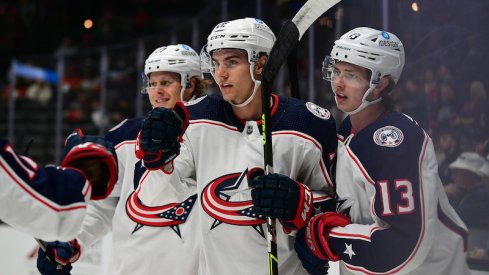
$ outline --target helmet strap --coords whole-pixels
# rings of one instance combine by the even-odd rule
[[[238,104],[234,104],[231,102],[229,102],[232,106],[240,108],[247,106],[254,98],[259,87],[260,87],[261,83],[261,81],[260,80],[256,80],[253,73],[255,62],[250,62],[250,72],[251,78],[254,83],[253,91],[249,98],[242,103]]]
[[[372,101],[368,101],[367,98],[370,93],[375,89],[375,85],[371,85],[370,87],[365,93],[362,99],[362,103],[354,110],[350,112],[345,112],[349,115],[352,115],[357,113],[361,111],[367,107],[367,106],[380,102],[382,99],[382,97],[380,97]]]

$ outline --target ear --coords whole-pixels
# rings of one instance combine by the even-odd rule
[[[254,67],[254,73],[255,79],[260,80],[261,80],[262,72],[263,74],[263,69],[267,60],[268,60],[268,57],[264,55],[260,56]]]

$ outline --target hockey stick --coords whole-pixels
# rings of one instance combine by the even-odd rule
[[[291,97],[300,99],[300,93],[298,80],[297,65],[297,49],[299,44],[296,44],[296,45],[289,55],[287,59],[287,65],[289,81],[290,83]]]
[[[274,79],[278,71],[305,32],[317,18],[336,4],[342,0],[309,0],[304,4],[291,21],[287,21],[282,27],[275,43],[271,50],[267,63],[265,65],[262,77],[262,130],[264,149],[264,166],[265,174],[273,173],[273,158],[270,119],[270,106],[271,90]],[[276,227],[275,220],[267,216],[267,234],[268,252],[269,274],[274,275],[278,275],[278,259],[277,250]]]

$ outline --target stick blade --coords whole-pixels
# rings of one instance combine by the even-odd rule
[[[296,26],[299,32],[299,40],[304,34],[311,25],[315,21],[324,13],[342,0],[308,0],[295,16],[292,20]]]

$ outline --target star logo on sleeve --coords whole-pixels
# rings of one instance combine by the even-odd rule
[[[356,255],[352,248],[352,244],[349,244],[345,243],[346,251],[345,249],[344,254],[347,254],[349,257],[351,261],[353,255]]]

